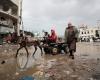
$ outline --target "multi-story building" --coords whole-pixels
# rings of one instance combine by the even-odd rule
[[[19,7],[19,1],[21,0],[0,0],[0,33],[6,33],[11,32],[9,33],[17,32],[18,34],[19,30],[19,24],[18,26],[19,20],[19,10],[20,12]]]
[[[80,41],[90,41],[95,39],[95,40],[100,38],[100,28],[98,27],[80,27],[79,30],[79,37]]]

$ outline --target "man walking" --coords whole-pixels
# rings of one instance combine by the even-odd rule
[[[69,50],[70,54],[70,56],[73,60],[74,58],[74,52],[76,52],[76,44],[78,37],[78,30],[74,27],[76,26],[74,26],[70,23],[68,23],[68,26],[65,31],[65,41],[68,45]]]

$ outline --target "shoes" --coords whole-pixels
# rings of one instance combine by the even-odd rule
[[[72,56],[72,59],[74,59],[74,56]]]
[[[71,60],[72,59],[76,59],[74,57],[74,55],[70,55]]]

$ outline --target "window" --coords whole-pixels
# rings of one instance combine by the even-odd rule
[[[2,22],[3,21],[6,19],[3,17],[0,18]]]
[[[10,10],[9,9],[9,5],[8,4],[4,4],[3,6],[3,10],[6,11]]]
[[[93,33],[93,30],[91,30],[91,33]]]
[[[97,30],[95,31],[96,35],[95,33],[96,37],[99,37],[99,30]]]
[[[89,31],[86,32],[89,34]]]

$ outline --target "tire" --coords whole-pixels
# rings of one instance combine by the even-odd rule
[[[52,54],[54,55],[58,54],[58,49],[59,48],[55,47],[53,48],[52,49]]]
[[[28,53],[26,49],[26,47],[25,49],[24,47],[20,49],[17,54],[17,60],[16,58],[17,66],[18,68],[23,69],[25,68],[28,62]]]

